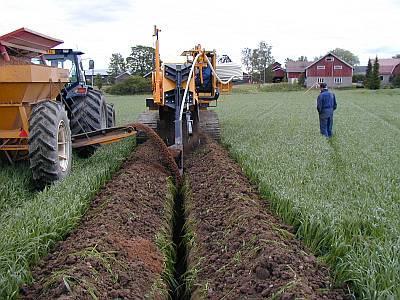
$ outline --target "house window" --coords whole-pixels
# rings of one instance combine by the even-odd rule
[[[337,84],[341,84],[342,82],[342,77],[335,77],[334,79],[334,83]]]
[[[383,81],[383,76],[380,76],[380,80]]]
[[[324,78],[318,78],[317,81],[319,83],[324,83]]]
[[[325,59],[327,62],[331,62],[334,61],[334,58],[332,57],[328,57]]]
[[[342,70],[342,66],[340,65],[335,65],[334,68],[336,70]]]
[[[325,66],[317,66],[317,70],[325,70]]]

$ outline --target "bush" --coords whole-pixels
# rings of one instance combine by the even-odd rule
[[[299,86],[304,87],[305,85],[305,78],[304,74],[301,74],[298,79],[298,84]]]
[[[94,82],[98,89],[99,89],[100,91],[103,86],[103,82],[102,78],[100,74],[97,74],[94,80]]]
[[[366,79],[366,75],[364,74],[355,74],[354,76],[353,74],[352,81],[354,83],[356,83],[360,81],[365,82]]]
[[[115,84],[107,89],[106,92],[110,94],[117,95],[132,95],[140,93],[149,93],[152,91],[151,80],[140,76],[133,76],[129,78],[120,83]]]
[[[281,82],[283,83],[278,83],[261,85],[258,89],[261,92],[271,92],[296,91],[303,90],[303,86],[292,84]]]
[[[392,80],[392,83],[393,87],[400,88],[400,74],[395,76],[394,76]]]

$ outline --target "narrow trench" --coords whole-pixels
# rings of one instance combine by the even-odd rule
[[[176,287],[170,287],[170,295],[171,299],[176,299],[183,300],[190,299],[190,291],[187,291],[185,286],[184,275],[186,272],[188,267],[187,262],[187,248],[183,238],[185,234],[185,220],[186,222],[184,204],[185,196],[181,189],[179,189],[175,197],[174,202],[174,219],[173,238],[173,242],[176,248],[176,257],[174,269],[174,278],[176,282]]]

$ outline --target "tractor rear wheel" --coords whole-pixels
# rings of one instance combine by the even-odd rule
[[[74,98],[70,106],[71,112],[71,131],[73,135],[107,128],[107,106],[105,100],[105,98],[101,92],[96,90],[88,90],[86,97],[78,97]],[[78,155],[82,157],[91,157],[99,146],[98,144],[82,147],[77,150]]]
[[[113,104],[107,104],[107,128],[114,127],[116,124],[115,109]]]
[[[66,111],[61,103],[49,100],[40,103],[34,106],[29,121],[29,149],[30,167],[36,185],[41,188],[51,183],[62,179],[68,175],[71,169],[72,159],[72,151],[71,134],[68,117]]]

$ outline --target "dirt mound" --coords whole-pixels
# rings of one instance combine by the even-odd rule
[[[156,147],[158,151],[158,155],[161,160],[166,168],[170,171],[173,176],[176,185],[180,185],[182,179],[180,174],[179,169],[171,153],[166,145],[160,137],[154,130],[147,126],[143,124],[139,123],[135,123],[131,125],[138,131],[143,131]]]
[[[137,149],[113,178],[94,199],[90,209],[77,229],[64,241],[57,245],[55,251],[42,261],[33,271],[34,284],[22,288],[21,298],[28,299],[85,299],[89,298],[110,299],[141,299],[152,292],[154,298],[162,298],[157,292],[156,285],[162,283],[161,275],[164,267],[163,257],[156,245],[156,235],[167,222],[168,218],[168,212],[164,210],[167,191],[167,177],[172,175],[168,170],[171,166],[166,166],[157,149],[157,144],[152,141],[148,141]]]
[[[206,297],[212,299],[258,299],[266,297],[277,299],[345,299],[345,290],[332,288],[328,269],[317,262],[316,258],[295,239],[290,227],[284,225],[269,212],[267,201],[261,199],[243,174],[239,166],[231,159],[223,148],[208,139],[198,151],[187,158],[185,168],[186,176],[189,180],[192,191],[191,199],[187,206],[189,210],[187,223],[191,225],[195,238],[195,245],[191,250],[189,256],[189,266],[199,271],[194,284],[192,299]]]
[[[11,65],[25,65],[32,64],[29,58],[25,58],[21,57],[10,56],[10,61],[5,61],[1,55],[0,56],[0,66]]]

